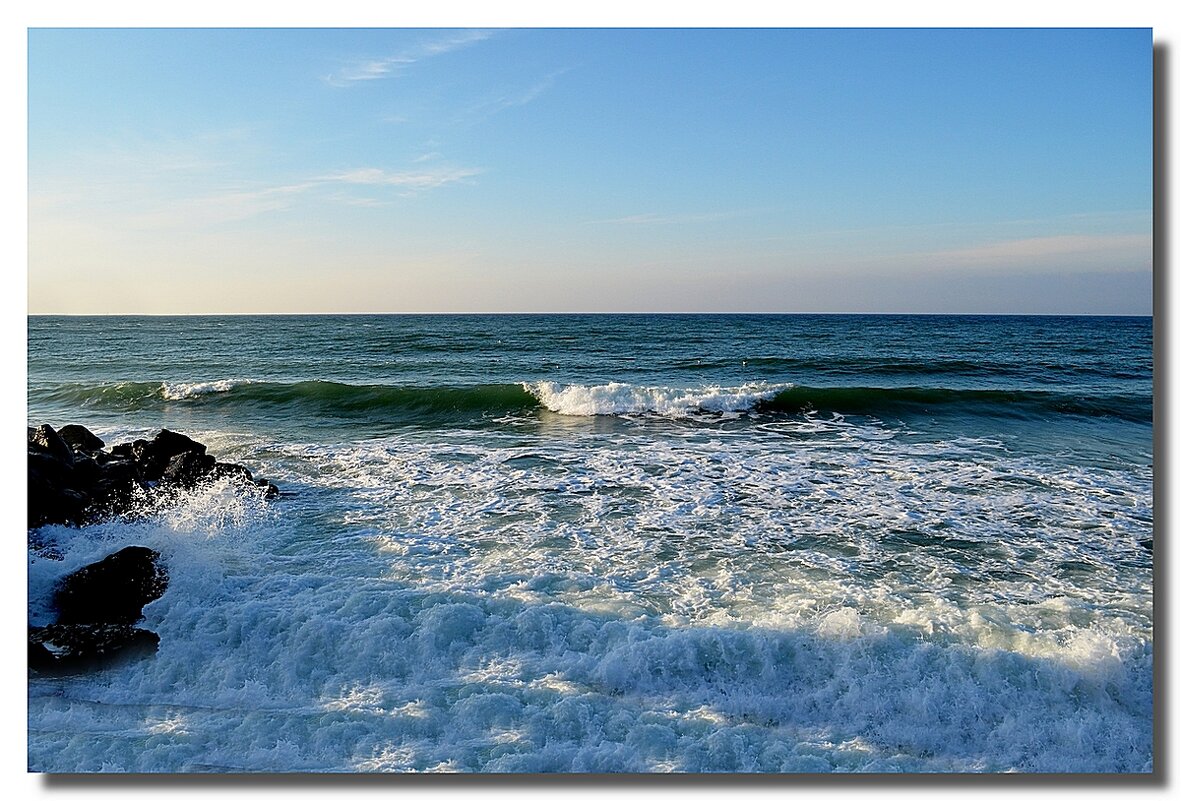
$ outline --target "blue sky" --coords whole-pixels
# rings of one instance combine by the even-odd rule
[[[29,33],[29,311],[33,313],[149,313],[621,311],[1151,313],[1152,254],[1152,42],[1150,30],[401,30],[40,30]]]

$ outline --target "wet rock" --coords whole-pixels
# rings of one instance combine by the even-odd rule
[[[57,432],[59,436],[73,451],[94,454],[100,452],[104,447],[104,441],[99,438],[83,426],[75,424],[70,424],[63,427]]]
[[[30,452],[37,451],[48,455],[67,464],[72,464],[74,456],[71,448],[51,426],[44,424],[35,428],[29,428],[28,441]]]
[[[179,453],[171,458],[162,473],[161,480],[190,489],[195,486],[201,478],[208,474],[217,461],[213,457],[191,450]]]
[[[264,489],[265,498],[274,498],[280,494],[277,487],[264,480],[254,478],[244,466],[219,462],[207,453],[205,445],[179,433],[164,429],[150,440],[140,439],[103,450],[103,441],[81,425],[66,425],[59,432],[47,425],[28,429],[28,458],[29,492],[28,527],[34,528],[48,524],[80,526],[116,515],[133,514],[156,484],[191,489],[204,479],[237,476]]]
[[[60,674],[98,669],[133,658],[154,654],[159,645],[159,636],[153,632],[130,625],[113,623],[59,624],[42,627],[30,627],[28,641],[28,667],[40,673]]]
[[[278,496],[278,487],[255,477],[242,465],[220,463],[206,452],[206,446],[184,435],[164,429],[151,440],[141,439],[105,450],[103,441],[81,425],[66,425],[58,432],[48,425],[28,428],[28,541],[30,552],[45,558],[62,558],[37,529],[48,524],[80,526],[115,515],[134,514],[153,505],[144,503],[159,486],[190,488],[209,478],[235,477],[263,488],[267,498]],[[154,653],[160,637],[135,625],[143,619],[143,607],[163,595],[169,580],[157,551],[141,546],[129,546],[67,576],[59,584],[52,599],[59,613],[55,624],[28,628],[28,666],[37,672],[66,673],[106,666],[129,657]]]
[[[255,481],[252,474],[248,469],[241,465],[230,463],[225,463],[219,462],[213,466],[210,472],[211,477],[216,478],[220,478],[228,476],[239,476],[252,483]]]
[[[148,486],[139,476],[138,471],[134,463],[128,460],[113,458],[99,464],[99,473],[92,487],[90,504],[88,510],[91,520],[100,520],[116,515],[131,513],[134,509],[146,496]]]
[[[160,480],[172,459],[180,454],[193,453],[200,457],[204,457],[206,453],[206,446],[182,434],[163,429],[151,441],[137,440],[132,445],[132,454],[144,478],[149,481]]]
[[[143,617],[143,606],[161,596],[168,585],[167,571],[159,564],[160,553],[142,546],[130,546],[70,574],[61,581],[54,597],[59,616],[55,623],[42,627],[28,627],[28,667],[39,672],[68,672],[98,668],[129,657],[154,653],[159,643],[158,634],[135,626]]]
[[[68,462],[48,450],[29,444],[27,473],[28,481],[28,527],[33,528],[48,524],[77,525],[87,504],[87,498],[77,487],[77,479],[72,461]]]
[[[161,596],[167,586],[167,572],[159,563],[159,553],[143,546],[129,546],[67,576],[61,583],[53,599],[59,612],[58,623],[118,624],[133,624],[142,619],[143,606]]]

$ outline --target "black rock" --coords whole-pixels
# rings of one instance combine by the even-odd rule
[[[109,623],[86,623],[64,624],[58,623],[43,627],[30,627],[28,638],[28,664],[31,669],[44,673],[67,673],[104,667],[133,657],[153,654],[158,649],[159,637],[153,632],[127,624]]]
[[[27,456],[29,474],[35,473],[45,480],[60,486],[74,486],[75,481],[73,460],[66,461],[34,446],[29,446]]]
[[[206,453],[206,446],[174,431],[162,430],[150,441],[142,439],[105,449],[103,441],[81,425],[67,425],[59,433],[49,425],[28,429],[29,549],[43,558],[62,559],[62,555],[53,548],[53,537],[36,529],[50,523],[80,526],[117,514],[130,515],[155,508],[150,501],[157,485],[190,488],[207,476],[235,476],[264,489],[267,498],[279,495],[278,488],[239,465],[220,463]],[[159,641],[157,634],[135,627],[142,618],[144,605],[161,597],[168,584],[167,571],[159,564],[160,554],[143,546],[129,546],[63,578],[52,599],[60,614],[55,624],[29,628],[28,666],[36,671],[69,672],[105,666],[130,655],[154,653]]]
[[[150,481],[159,481],[163,476],[165,470],[173,458],[181,453],[192,452],[204,457],[207,446],[181,434],[163,428],[151,441],[137,440],[131,444],[131,454],[145,480]]]
[[[48,453],[30,447],[28,458],[28,527],[33,528],[48,524],[78,525],[88,501],[87,497],[76,489],[76,479],[73,467]]]
[[[156,452],[169,458],[183,452],[190,451],[195,451],[202,455],[206,453],[206,446],[184,435],[163,428],[154,438],[151,443],[153,448]]]
[[[56,656],[38,639],[33,638],[38,637],[44,629],[30,628],[29,633],[28,652],[28,668],[43,672],[51,669],[56,665]]]
[[[135,460],[134,447],[135,443],[123,443],[113,446],[110,450],[111,457],[119,459],[133,461]],[[145,440],[137,440],[136,443],[142,443],[147,444]]]
[[[35,450],[46,454],[67,464],[72,464],[74,457],[72,449],[51,426],[44,424],[35,429],[29,428],[28,439],[30,453]]]
[[[214,467],[216,460],[212,457],[190,449],[177,454],[171,458],[162,473],[161,479],[170,483],[184,487],[191,488]]]
[[[83,426],[74,424],[63,426],[57,433],[62,440],[74,450],[89,454],[94,454],[100,452],[106,443]]]
[[[167,586],[167,572],[158,562],[160,553],[142,546],[129,546],[65,577],[55,593],[54,601],[59,611],[58,623],[117,624],[133,624],[141,620],[143,606],[161,596]]]
[[[252,473],[248,469],[241,465],[230,463],[217,462],[212,468],[210,472],[211,478],[219,478],[227,476],[241,476],[247,481],[254,483],[254,479]]]
[[[47,425],[28,429],[28,457],[29,493],[28,526],[34,528],[48,524],[81,526],[117,515],[135,514],[142,506],[141,502],[156,484],[192,489],[203,477],[241,476],[244,480],[263,488],[265,497],[272,498],[281,494],[277,487],[264,480],[254,478],[248,469],[239,465],[220,463],[206,453],[206,446],[182,434],[164,429],[150,440],[140,439],[104,450],[102,440],[81,425],[66,425],[59,432]]]
[[[126,459],[112,458],[99,464],[99,474],[92,486],[88,510],[91,520],[97,520],[118,514],[125,514],[132,511],[136,505],[144,496],[147,486],[139,477],[139,473],[134,463]]]
[[[103,471],[99,464],[90,454],[83,452],[76,452],[73,467],[73,478],[75,487],[81,491],[88,493],[101,476]]]

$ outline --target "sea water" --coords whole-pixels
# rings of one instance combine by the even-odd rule
[[[52,586],[64,575],[130,543],[160,550],[171,584],[144,614],[161,641],[156,655],[85,676],[29,676],[28,766],[33,771],[400,771],[1141,772],[1153,770],[1153,421],[1152,318],[855,316],[552,316],[33,317],[29,318],[29,425],[83,423],[111,445],[171,428],[205,443],[219,460],[241,463],[284,490],[273,502],[231,483],[207,483],[146,518],[74,529],[47,525],[29,553],[29,622],[50,622]]]

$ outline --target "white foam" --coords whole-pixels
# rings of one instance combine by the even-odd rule
[[[548,410],[561,414],[575,416],[616,415],[651,413],[673,417],[681,417],[700,412],[732,412],[749,410],[759,401],[768,399],[792,385],[788,384],[747,384],[737,387],[701,387],[689,389],[653,386],[639,386],[615,382],[603,385],[564,385],[546,381],[523,384]]]
[[[48,592],[55,578],[124,544],[144,543],[164,552],[173,580],[166,594],[147,608],[147,626],[162,636],[158,655],[93,678],[35,679],[30,684],[29,762],[33,770],[889,771],[1143,771],[1152,769],[1152,559],[1134,541],[1151,529],[1151,468],[1103,469],[1008,453],[986,441],[927,442],[826,417],[821,426],[748,430],[740,436],[694,426],[653,437],[642,432],[435,431],[356,443],[272,447],[258,473],[298,493],[273,504],[213,490],[150,520],[88,531],[54,530],[65,560],[36,560],[29,571],[33,595]]]
[[[161,384],[160,393],[163,399],[173,401],[190,399],[204,395],[229,392],[235,387],[248,382],[239,380],[222,379],[214,381],[200,382],[165,382]]]

